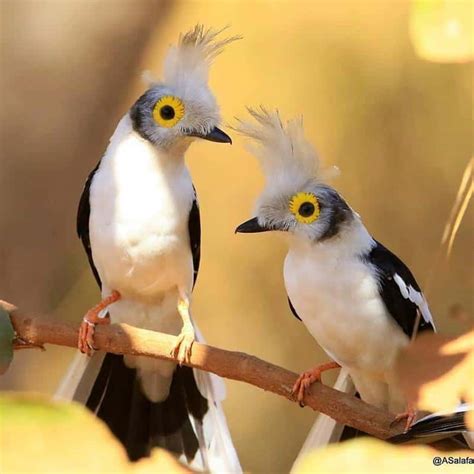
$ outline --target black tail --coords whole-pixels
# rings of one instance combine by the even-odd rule
[[[405,433],[391,437],[386,441],[396,444],[400,444],[415,440],[424,438],[443,437],[449,437],[458,442],[464,447],[468,447],[463,438],[458,435],[468,430],[465,423],[464,416],[465,412],[457,412],[449,415],[430,415],[418,421]],[[340,441],[356,438],[362,436],[371,436],[364,432],[348,426],[345,426],[341,436]]]
[[[173,376],[169,396],[165,401],[156,403],[149,400],[142,392],[136,370],[126,367],[122,356],[108,353],[105,357],[98,375],[86,404],[87,407],[106,423],[114,434],[124,445],[131,461],[149,455],[152,448],[161,447],[179,455],[184,454],[190,464],[199,449],[199,439],[190,420],[190,415],[200,424],[208,409],[208,402],[199,391],[191,368],[178,366]]]
[[[469,431],[465,423],[465,411],[458,411],[451,414],[445,415],[429,415],[419,420],[405,433],[392,437],[387,441],[397,444],[407,442],[415,439],[419,439],[447,435],[445,436],[454,435],[467,431]]]

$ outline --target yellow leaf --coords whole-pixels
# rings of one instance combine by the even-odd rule
[[[401,386],[409,400],[413,402],[421,409],[431,411],[446,411],[453,410],[459,403],[460,399],[474,404],[474,330],[457,338],[452,338],[434,334],[422,334],[416,340],[400,353],[396,366],[396,371]],[[467,418],[468,426],[474,430],[474,421],[471,413]]]
[[[316,450],[304,458],[294,469],[294,474],[345,474],[362,473],[367,474],[416,472],[417,473],[444,473],[449,466],[448,459],[442,459],[449,456],[455,459],[467,459],[469,455],[472,460],[472,452],[467,450],[440,452],[428,446],[394,446],[375,439],[363,438],[349,441]],[[472,472],[472,464],[466,464],[461,461],[454,468],[457,474]],[[434,464],[440,462],[444,464]]]
[[[133,469],[132,474],[149,474],[166,473],[185,474],[194,472],[177,461],[173,455],[162,449],[157,448],[153,450],[151,456],[148,458],[144,458],[137,463],[133,464]]]
[[[474,58],[474,44],[472,18],[472,10],[473,6],[471,0],[413,0],[410,18],[410,34],[416,53],[423,59],[436,62],[468,62]]]

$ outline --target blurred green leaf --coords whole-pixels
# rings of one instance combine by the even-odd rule
[[[413,0],[410,18],[410,29],[411,37],[416,53],[422,58],[434,62],[451,63],[468,62],[474,58],[474,44],[472,22],[472,10],[473,6],[471,0]]]
[[[12,474],[17,473],[47,473],[76,474],[80,473],[149,474],[160,472],[183,474],[192,472],[183,466],[169,453],[161,449],[154,449],[150,457],[134,463],[130,463],[122,445],[113,435],[105,424],[84,407],[76,403],[68,403],[50,400],[43,395],[38,394],[9,392],[0,396],[0,472]]]
[[[10,317],[8,313],[2,308],[0,308],[0,375],[6,372],[13,358],[13,341],[15,333],[11,323]]]

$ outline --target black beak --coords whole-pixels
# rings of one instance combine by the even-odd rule
[[[188,136],[201,138],[210,141],[220,143],[227,143],[232,144],[232,138],[215,126],[209,133],[205,134],[195,131],[191,131],[187,133]]]
[[[241,224],[236,228],[235,233],[255,233],[269,231],[273,230],[273,229],[269,227],[262,226],[258,223],[258,219],[259,218],[255,217]]]

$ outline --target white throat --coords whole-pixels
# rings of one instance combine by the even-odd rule
[[[337,235],[321,242],[314,242],[303,236],[295,234],[290,234],[290,252],[303,253],[311,252],[311,254],[317,254],[321,258],[325,258],[338,260],[347,258],[351,258],[366,254],[376,243],[361,221],[358,215],[354,213],[354,218],[350,224],[343,227]]]
[[[155,146],[149,141],[142,137],[133,129],[133,125],[128,112],[120,121],[111,139],[105,155],[103,161],[112,159],[117,162],[124,161],[131,168],[139,169],[147,161],[153,164],[154,167],[158,167],[165,171],[184,166],[184,154],[190,143],[187,139],[184,146],[167,148],[160,148]]]

